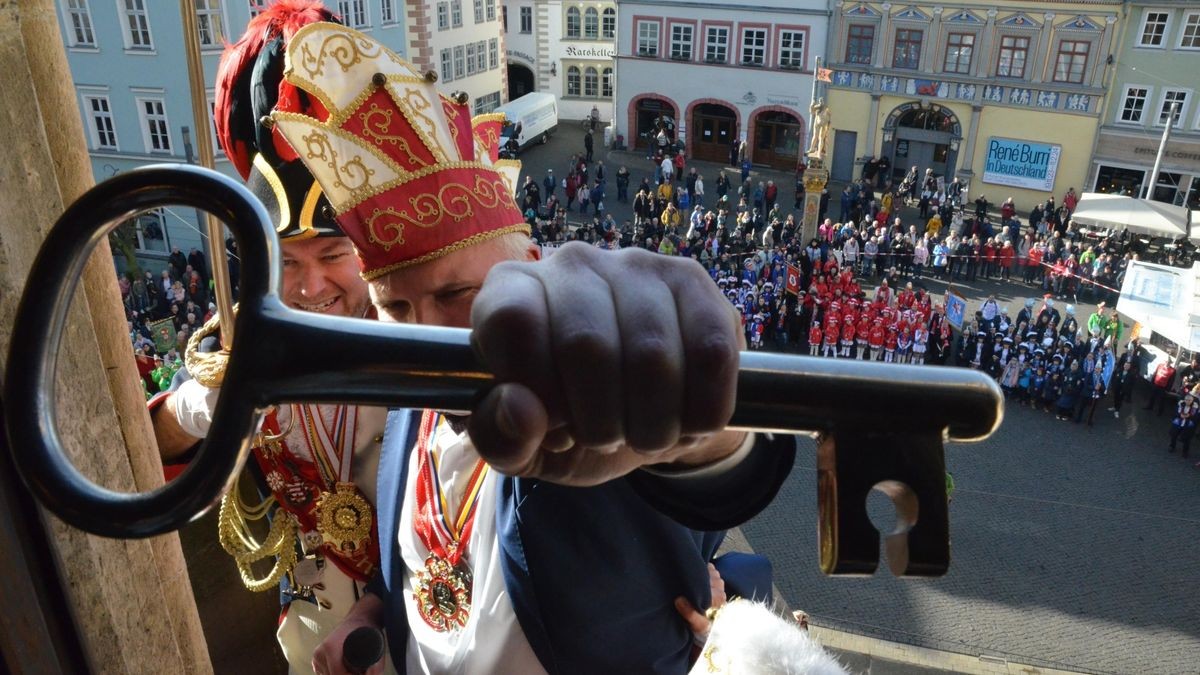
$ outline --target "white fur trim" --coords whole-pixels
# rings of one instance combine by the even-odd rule
[[[778,616],[762,604],[740,599],[726,604],[717,615],[702,653],[691,671],[691,675],[704,675],[713,673],[767,675],[844,675],[848,672],[805,632],[796,624]]]

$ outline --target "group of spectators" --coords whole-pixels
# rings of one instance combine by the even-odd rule
[[[794,208],[783,206],[774,183],[753,181],[743,168],[740,185],[731,184],[729,172],[719,172],[710,196],[695,168],[687,170],[681,152],[668,156],[657,155],[633,196],[633,217],[618,225],[612,214],[600,210],[575,228],[568,225],[565,209],[529,214],[535,238],[545,244],[576,239],[609,249],[639,247],[665,254],[692,257],[705,266],[732,304],[741,312],[749,347],[891,362],[959,365],[989,372],[1013,402],[1053,411],[1059,419],[1094,425],[1097,407],[1118,417],[1140,372],[1137,340],[1128,343],[1121,355],[1121,321],[1113,309],[1128,262],[1145,254],[1145,244],[1126,232],[1106,234],[1085,231],[1070,220],[1079,198],[1071,188],[1058,205],[1052,196],[1034,207],[1023,224],[1010,197],[1000,206],[998,217],[984,194],[964,205],[965,191],[956,179],[946,186],[928,171],[920,177],[914,168],[895,189],[880,170],[845,187],[841,200],[841,224],[824,217],[829,199],[822,199],[822,221],[816,238],[803,242],[796,215],[803,193],[798,184]],[[1015,316],[990,297],[954,338],[942,304],[934,301],[920,283],[926,275],[948,281],[994,279],[1025,285],[1043,300],[1029,299]],[[1174,442],[1187,447],[1200,415],[1192,392],[1195,382],[1164,388],[1181,394],[1172,424]],[[1078,301],[1095,302],[1100,308],[1082,326],[1074,314]],[[897,213],[902,203],[919,209],[917,222],[907,223]],[[586,158],[574,157],[571,166],[586,173]]]
[[[174,248],[162,269],[157,272],[146,270],[136,273],[117,273],[117,284],[120,290],[133,351],[148,396],[167,388],[174,374],[182,366],[182,358],[190,335],[203,326],[215,313],[208,262],[201,250],[193,249],[186,255],[178,248]]]

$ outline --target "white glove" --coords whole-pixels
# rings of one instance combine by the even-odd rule
[[[205,438],[212,423],[212,412],[215,408],[219,395],[219,389],[208,388],[193,379],[185,382],[171,395],[171,402],[177,421],[184,432],[197,438]]]

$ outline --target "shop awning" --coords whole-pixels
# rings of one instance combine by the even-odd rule
[[[1132,232],[1157,237],[1177,238],[1182,235],[1189,234],[1194,237],[1196,233],[1189,233],[1189,210],[1183,207],[1155,201],[1102,193],[1084,193],[1071,217],[1073,221],[1087,226],[1119,230],[1127,228]]]

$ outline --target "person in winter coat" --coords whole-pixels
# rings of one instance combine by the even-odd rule
[[[1176,415],[1173,419],[1170,434],[1169,452],[1174,453],[1178,443],[1182,443],[1182,457],[1187,458],[1189,453],[1191,440],[1195,433],[1197,422],[1200,417],[1200,407],[1195,394],[1188,392],[1181,399],[1177,405]]]

